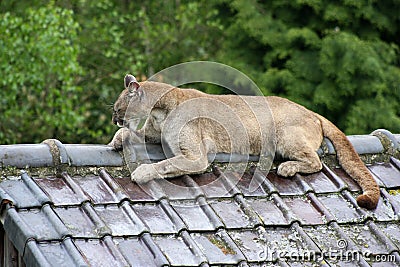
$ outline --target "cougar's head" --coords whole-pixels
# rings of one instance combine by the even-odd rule
[[[124,79],[124,83],[125,89],[121,93],[116,102],[114,103],[113,108],[112,122],[120,127],[135,128],[141,119],[147,115],[144,101],[145,93],[140,84],[133,75],[127,74]]]

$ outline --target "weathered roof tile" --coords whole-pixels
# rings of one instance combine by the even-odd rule
[[[232,199],[225,200],[221,200],[213,201],[211,204],[212,207],[221,219],[227,229],[231,229],[250,228],[254,226],[254,221],[252,221],[247,214],[243,211],[238,203]]]
[[[101,237],[95,223],[86,213],[82,207],[76,206],[72,206],[70,207],[67,206],[63,207],[55,207],[54,210],[57,215],[62,221],[67,228],[69,232],[69,234],[75,237],[83,238],[87,237],[88,238],[97,238]]]
[[[300,179],[308,183],[311,187],[313,192],[318,193],[328,193],[337,192],[340,190],[339,189],[335,184],[327,175],[322,172],[318,172],[318,173],[307,175],[302,175]]]
[[[289,254],[294,252],[300,254],[299,252],[310,248],[308,243],[299,233],[294,227],[287,228],[285,227],[272,227],[274,228],[268,227],[270,228],[265,228],[265,232],[262,234],[264,239],[268,242],[268,245],[271,250],[272,251],[276,250],[286,252]],[[316,246],[310,249],[318,249]]]
[[[272,199],[268,199],[262,198],[260,199],[257,198],[253,199],[248,199],[248,201],[250,205],[253,209],[260,217],[261,218],[264,225],[286,225],[289,223],[282,212],[277,206]]]
[[[357,246],[358,250],[363,254],[370,253],[375,255],[379,254],[383,254],[390,253],[396,250],[391,241],[385,237],[383,233],[377,233],[381,230],[376,231],[371,227],[375,223],[369,222],[368,223],[359,225],[351,226],[342,226],[343,231],[352,239]],[[346,247],[342,248],[346,250]]]
[[[116,249],[115,245],[112,241],[110,236],[108,236],[103,239],[79,239],[73,240],[76,246],[90,266],[127,266],[128,264],[120,252]]]
[[[381,180],[387,188],[391,189],[392,188],[400,187],[400,179],[397,177],[400,177],[400,170],[391,164],[389,163],[383,163],[381,164],[377,164],[370,166],[369,167],[369,168],[375,175],[379,177],[379,180]]]
[[[139,204],[135,204],[132,206],[134,210],[139,217],[146,225],[149,229],[151,233],[160,234],[172,234],[177,232],[182,229],[182,225],[176,226],[163,208],[160,203],[143,203]]]
[[[285,202],[292,211],[293,211],[297,218],[299,218],[301,224],[306,225],[318,225],[326,223],[326,220],[322,213],[317,210],[312,204],[312,203],[309,199],[302,197],[289,197],[284,199]]]
[[[236,177],[233,181],[237,181],[236,186],[238,189],[244,196],[249,197],[266,197],[268,194],[264,189],[262,185],[263,179],[260,181],[250,173],[245,173],[241,176],[239,180],[237,180],[237,177],[241,175],[234,173],[229,173],[231,174],[227,177]]]
[[[166,236],[158,236],[154,237],[154,241],[159,247],[172,266],[197,266],[202,263],[203,259],[200,255],[196,255],[190,247],[186,244],[184,239],[180,236],[168,235]]]
[[[13,233],[12,237],[17,239],[23,236],[27,239],[32,238],[42,241],[56,239],[60,239],[68,233],[67,229],[57,216],[52,208],[47,203],[39,209],[28,209],[30,210],[21,209],[17,211],[13,208],[8,208],[6,217],[4,219],[4,229]]]
[[[301,187],[299,187],[297,183],[292,180],[294,179],[281,177],[276,174],[271,172],[267,177],[268,179],[274,186],[277,190],[281,196],[296,195],[301,195],[306,192],[304,192]]]
[[[155,201],[155,198],[151,193],[149,188],[143,185],[138,185],[137,183],[133,183],[129,177],[123,177],[121,178],[114,178],[114,180],[122,189],[128,196],[129,199],[133,202],[140,202]]]
[[[188,231],[211,231],[215,230],[217,226],[211,220],[204,211],[206,203],[202,205],[196,201],[187,200],[185,201],[175,201],[171,203],[172,206],[179,216],[183,221],[187,227]]]
[[[399,216],[400,214],[400,190],[398,189],[394,189],[396,190],[391,190],[385,191],[387,190],[382,190],[383,192],[387,192],[385,195],[385,197],[390,203],[393,209],[395,214]]]
[[[319,197],[319,199],[327,208],[336,219],[338,223],[345,223],[361,221],[363,219],[361,215],[357,213],[356,209],[354,207],[349,201],[344,199],[341,195],[335,194],[332,194],[328,195],[324,195]]]
[[[35,181],[49,197],[51,201],[55,205],[78,205],[82,202],[89,199],[81,197],[81,199],[78,194],[76,194],[66,181],[65,179],[57,177],[52,177],[48,177],[34,178]]]
[[[94,204],[105,203],[118,203],[120,199],[118,197],[104,181],[97,176],[93,175],[89,175],[84,177],[80,176],[76,176],[72,177],[73,180],[89,198]]]
[[[386,236],[390,238],[394,244],[396,244],[398,250],[400,250],[400,224],[397,222],[393,222],[389,223],[379,223],[378,226],[386,235]]]
[[[212,173],[205,173],[207,174],[199,175],[194,175],[192,176],[193,180],[197,183],[200,188],[204,193],[206,197],[211,198],[231,197],[232,195],[229,191],[225,186],[222,180]]]
[[[102,206],[95,206],[94,209],[106,226],[107,225],[109,227],[113,236],[120,236],[139,235],[143,232],[146,231],[146,227],[144,225],[135,213],[127,201],[125,201],[122,206],[114,205],[114,204]]]
[[[376,209],[370,211],[366,211],[371,217],[378,221],[390,221],[397,220],[399,219],[398,214],[396,210],[393,205],[393,200],[389,199],[388,200],[386,196],[382,197],[381,198]],[[382,189],[380,194],[384,195]],[[400,201],[398,204],[400,205]]]
[[[246,231],[230,231],[229,233],[243,253],[248,261],[253,262],[275,261],[278,259],[284,259],[292,255],[301,255],[301,252],[307,249],[311,249],[318,251],[318,247],[314,245],[310,248],[310,242],[304,239],[300,233],[295,228],[269,227],[259,227],[255,229]]]
[[[163,192],[164,196],[171,200],[181,200],[192,199],[194,200],[203,193],[201,190],[194,182],[187,181],[191,179],[188,175],[183,177],[181,177],[165,180],[160,180],[157,182],[158,190]]]
[[[32,179],[26,172],[22,172],[20,179],[11,180],[7,180],[0,183],[0,187],[8,196],[13,198],[9,200],[12,201],[14,206],[21,208],[35,207],[39,207],[44,204],[50,202],[50,199],[48,197]]]
[[[87,266],[88,264],[82,257],[78,250],[75,246],[70,238],[66,238],[62,241],[42,242],[39,243],[34,240],[28,241],[24,255],[24,259],[27,266],[58,266],[62,267],[77,266]]]
[[[244,256],[237,246],[228,234],[223,229],[215,233],[209,233],[191,234],[191,236],[202,252],[206,257],[209,263],[213,265],[218,265],[225,264],[227,265],[232,264],[236,264],[245,259]]]
[[[156,180],[140,185],[132,182],[125,168],[117,165],[123,161],[119,154],[104,146],[78,145],[63,145],[55,139],[45,144],[19,147],[14,157],[10,154],[15,146],[6,147],[8,159],[1,158],[5,151],[0,149],[0,163],[13,163],[16,167],[28,164],[34,152],[43,159],[33,162],[37,169],[28,169],[20,175],[5,173],[6,179],[0,183],[1,210],[3,215],[0,219],[6,234],[28,266],[98,266],[212,266],[226,265],[247,266],[301,266],[315,264],[322,266],[378,266],[373,257],[377,255],[393,256],[385,266],[397,266],[400,262],[400,230],[399,226],[400,200],[400,161],[392,155],[385,163],[371,162],[368,166],[381,187],[381,198],[376,210],[368,211],[359,207],[355,201],[362,189],[341,169],[323,164],[323,170],[314,174],[298,174],[291,178],[278,177],[275,168],[266,174],[252,166],[243,173],[223,169],[220,164],[213,166],[213,171],[205,174],[189,175],[163,180]],[[368,153],[386,153],[375,135],[348,138],[358,146],[357,151]],[[153,144],[149,156],[156,161],[164,158]],[[337,257],[331,257],[321,253],[336,249],[344,252]],[[355,261],[347,261],[344,257],[347,251],[360,257]],[[334,154],[333,146],[327,141],[329,157]],[[315,258],[303,258],[305,252],[311,253]],[[54,155],[60,154],[61,160],[54,160]],[[219,159],[227,159],[229,155],[221,155]],[[48,165],[56,168],[42,169]],[[367,252],[373,253],[369,259]]]
[[[327,251],[330,249],[338,249],[338,242],[343,239],[342,238],[332,225],[317,225],[319,226],[313,225],[315,226],[307,226],[303,227],[303,229],[307,234],[315,243],[322,251]]]
[[[265,229],[260,226],[254,229],[242,230],[234,230],[228,232],[232,239],[236,244],[243,254],[248,262],[255,262],[272,261],[273,259],[269,257],[268,251],[266,251],[267,247],[267,242],[262,234]]]
[[[394,166],[398,169],[400,170],[400,161],[399,159],[394,157],[390,157],[390,161],[393,165]],[[399,143],[400,145],[400,142]]]
[[[361,189],[357,183],[341,168],[332,168],[331,170],[337,177],[341,177],[338,179],[342,180],[348,189],[348,190],[353,191],[360,191]]]
[[[114,238],[113,240],[116,245],[126,260],[129,266],[135,266],[139,267],[146,266],[160,266],[167,265],[168,261],[159,249],[153,242],[150,237],[150,242],[152,243],[152,246],[147,244],[149,237],[145,235],[141,238],[137,237],[121,238]]]

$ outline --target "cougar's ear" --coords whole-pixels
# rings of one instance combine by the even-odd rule
[[[124,79],[124,82],[125,88],[129,90],[129,93],[133,93],[137,92],[140,86],[136,79],[133,75],[129,74],[127,74]]]

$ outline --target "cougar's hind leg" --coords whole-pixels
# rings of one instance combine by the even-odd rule
[[[288,159],[288,161],[281,163],[278,168],[278,174],[285,177],[293,176],[297,173],[314,173],[320,171],[322,168],[322,163],[316,151],[322,143],[322,135],[318,138],[314,137],[318,135],[316,129],[313,128],[306,131],[307,129],[303,131],[297,127],[295,128],[289,129],[282,135],[280,144],[278,146],[278,151],[284,159]],[[296,136],[292,134],[296,132]],[[313,132],[314,129],[314,134],[309,134]]]
[[[314,173],[320,171],[322,168],[322,164],[318,155],[316,152],[309,148],[306,151],[304,147],[302,150],[296,151],[292,153],[289,157],[290,160],[282,163],[278,166],[277,174],[286,177],[294,176],[297,173]]]

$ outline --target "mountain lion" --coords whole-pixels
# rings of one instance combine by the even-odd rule
[[[289,160],[278,165],[277,174],[288,178],[298,173],[314,173],[323,169],[317,151],[324,137],[330,139],[335,148],[339,162],[345,171],[361,186],[363,194],[357,197],[357,205],[369,209],[376,208],[380,195],[380,188],[344,134],[328,120],[302,106],[283,98],[271,96],[210,95],[194,89],[182,89],[163,83],[147,81],[138,83],[134,76],[127,74],[124,79],[125,88],[113,106],[113,122],[120,127],[110,144],[117,150],[122,149],[124,139],[139,142],[165,143],[173,156],[157,163],[139,165],[131,174],[132,181],[143,183],[155,178],[163,178],[204,172],[208,165],[207,153],[241,153],[255,155],[261,155],[263,142],[269,142],[268,137],[273,135],[261,133],[273,130],[276,154]],[[136,131],[137,119],[147,118],[143,127]],[[266,118],[263,122],[263,116],[266,106],[272,116],[272,121]],[[207,118],[206,112],[214,115]],[[230,132],[229,127],[233,128],[234,135]],[[216,121],[215,116],[219,116]]]

